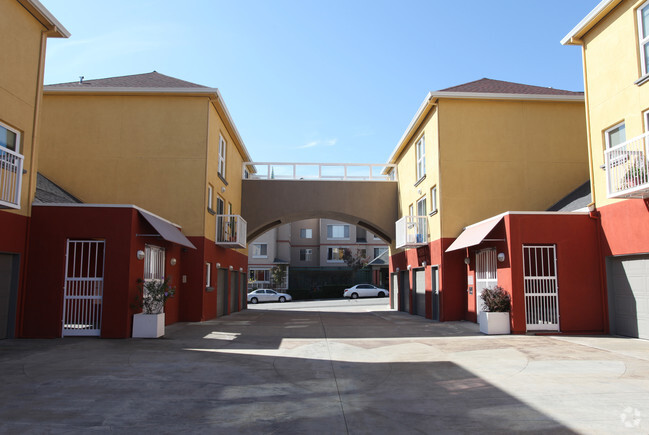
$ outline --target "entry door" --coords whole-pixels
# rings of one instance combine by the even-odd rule
[[[226,314],[227,298],[227,269],[217,269],[217,317],[220,317]]]
[[[439,270],[437,266],[433,266],[431,269],[431,278],[432,290],[431,294],[432,310],[432,320],[439,320],[440,304],[439,299]]]
[[[523,246],[524,274],[524,284],[527,330],[546,330],[559,331],[559,323],[558,287],[555,245],[548,246]]]
[[[229,313],[233,313],[237,311],[237,290],[238,272],[230,272],[229,276],[230,282],[230,290],[229,295],[230,309]]]
[[[426,312],[425,293],[425,269],[419,269],[414,271],[414,282],[415,286],[414,297],[414,313],[420,316],[425,317]]]
[[[67,240],[66,265],[64,289],[63,318],[62,336],[99,336],[101,332],[101,325],[104,279],[104,241],[78,240]]]
[[[9,338],[14,338],[15,329],[16,309],[19,266],[19,256],[16,254],[0,254],[0,339]]]
[[[401,271],[401,277],[399,290],[400,310],[406,312],[410,313],[410,286],[409,271]]]
[[[239,299],[240,309],[242,309],[246,308],[247,299],[246,295],[247,285],[246,273],[240,273],[239,278]]]
[[[480,296],[483,290],[487,288],[494,288],[497,284],[496,249],[488,249],[476,252],[476,290],[475,294],[476,302],[476,313],[479,322],[480,317],[480,313],[484,311],[484,305]]]

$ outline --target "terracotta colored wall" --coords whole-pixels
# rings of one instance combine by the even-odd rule
[[[601,218],[603,234],[602,242],[605,256],[614,255],[623,255],[649,252],[649,199],[644,200],[638,199],[629,199],[598,208]]]
[[[106,338],[123,338],[131,336],[132,314],[140,311],[131,309],[137,292],[137,280],[143,276],[144,263],[136,257],[137,250],[144,250],[145,243],[164,247],[166,251],[166,274],[172,276],[171,285],[178,286],[178,272],[180,265],[170,266],[170,258],[180,258],[180,248],[157,237],[142,237],[135,234],[151,234],[156,233],[134,208],[46,207],[34,207],[29,248],[30,254],[27,272],[21,337],[59,337],[61,333],[63,294],[65,271],[65,255],[67,239],[94,239],[105,240],[104,288],[102,307],[102,326],[101,337]],[[168,301],[166,309],[166,324],[178,321],[179,308],[178,299],[183,296],[181,292]]]
[[[449,253],[444,252],[454,239],[439,239],[429,243],[428,248],[412,249],[402,251],[390,257],[390,273],[394,273],[398,267],[401,271],[407,270],[408,264],[413,268],[421,267],[422,261],[426,261],[426,318],[432,318],[432,297],[431,266],[439,266],[440,321],[448,321],[464,319],[466,308],[465,296],[466,290],[466,281],[462,250]],[[409,297],[411,310],[413,306],[412,299],[414,297],[412,289],[414,277],[411,269],[410,273],[410,286],[407,297]],[[392,282],[390,282],[390,290],[392,293]]]

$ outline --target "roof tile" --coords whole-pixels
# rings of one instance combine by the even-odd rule
[[[521,84],[510,82],[484,78],[479,80],[439,90],[442,92],[475,93],[519,94],[530,95],[583,95],[583,92],[576,92],[551,88]]]
[[[154,72],[148,73],[108,78],[91,80],[82,80],[74,82],[46,85],[45,89],[56,86],[58,88],[62,87],[91,89],[92,88],[112,88],[116,87],[121,88],[192,88],[209,89],[207,87],[171,77],[152,71]]]

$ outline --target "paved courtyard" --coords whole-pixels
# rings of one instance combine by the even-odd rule
[[[386,309],[385,300],[332,301],[261,304],[243,312],[202,323],[180,323],[167,328],[166,338],[114,340],[71,338],[51,340],[0,340],[0,433],[224,433],[331,434],[474,433],[530,432],[535,433],[649,433],[649,341],[610,337],[517,336],[482,336],[475,324],[464,322],[437,323]]]

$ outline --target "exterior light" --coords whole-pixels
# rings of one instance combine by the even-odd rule
[[[143,260],[145,257],[145,252],[142,250],[138,250],[136,254],[137,259],[139,260]]]
[[[464,257],[464,264],[469,265],[470,263],[470,257],[466,257],[465,259]]]
[[[423,267],[426,267],[427,263],[426,261],[423,261],[422,264]]]
[[[241,266],[239,269],[240,272],[243,272],[243,268]]]
[[[408,265],[407,268],[407,270],[411,270],[412,266],[410,265]]]
[[[233,270],[233,266],[229,266],[229,270],[232,271]]]
[[[221,264],[217,262],[215,266],[217,267],[215,268],[220,268]]]
[[[497,259],[499,262],[503,262],[505,259],[505,254],[501,252],[497,254]]]
[[[400,270],[398,267],[394,270],[397,272],[401,271]]]
[[[175,266],[177,262],[176,258],[171,258],[170,260],[170,264],[171,266]]]

